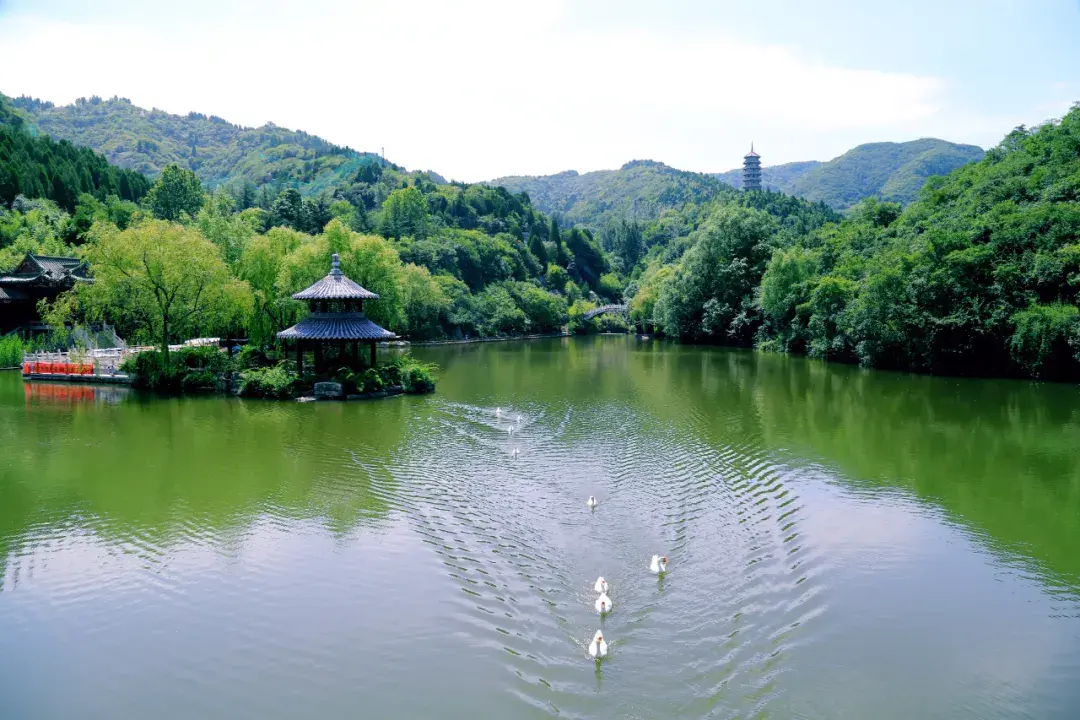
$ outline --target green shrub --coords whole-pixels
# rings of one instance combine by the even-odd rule
[[[357,385],[362,392],[367,393],[372,393],[381,391],[385,389],[386,383],[378,370],[370,368],[357,376]]]
[[[273,364],[261,346],[248,344],[242,347],[240,351],[235,357],[234,361],[237,367],[242,370],[261,368],[270,366]]]
[[[14,334],[10,334],[0,339],[0,368],[11,367],[17,366],[21,364],[26,350],[26,345],[18,335]]]
[[[216,387],[220,377],[232,371],[233,364],[230,358],[216,347],[205,346],[179,349],[170,353],[168,366],[166,367],[163,354],[158,350],[144,351],[128,358],[121,365],[121,371],[132,376],[134,387],[165,393],[189,392]]]
[[[433,392],[435,388],[435,373],[437,369],[436,365],[419,361],[407,353],[396,357],[377,369],[382,383],[383,387],[400,385],[406,393],[419,394]]]
[[[210,389],[216,389],[218,382],[219,376],[208,370],[204,369],[191,369],[180,374],[180,386],[182,391],[187,393]]]
[[[629,332],[629,326],[623,316],[617,313],[604,313],[593,318],[590,323],[595,324],[598,332],[611,333],[622,333]]]
[[[423,364],[417,364],[403,369],[402,374],[402,383],[404,391],[411,394],[420,394],[433,392],[435,388],[435,381],[433,376],[428,367]]]
[[[153,350],[138,353],[125,359],[119,369],[133,378],[133,387],[161,392],[178,392],[180,388],[179,370],[174,363],[166,370],[161,351]]]
[[[385,385],[390,386],[398,386],[402,384],[401,373],[401,368],[396,362],[392,362],[379,367],[378,370],[382,378]]]
[[[358,374],[350,367],[342,366],[329,373],[330,380],[341,384],[345,394],[352,394],[357,392],[360,385]]]
[[[297,378],[295,374],[286,369],[284,363],[280,363],[274,366],[247,370],[241,373],[240,395],[247,397],[288,398],[292,396],[294,384]]]

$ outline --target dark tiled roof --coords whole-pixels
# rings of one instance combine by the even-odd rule
[[[79,258],[54,256],[30,255],[45,271],[60,273],[78,268],[83,263]]]
[[[332,269],[329,274],[306,289],[292,295],[292,299],[303,300],[337,300],[360,299],[379,299],[378,295],[367,290],[344,275],[341,271],[339,265],[339,256],[335,253],[332,257]]]
[[[334,275],[332,272],[308,288],[293,295],[294,300],[334,300],[357,299],[379,299],[378,295],[367,290],[344,275]]]
[[[0,285],[30,284],[40,279],[41,273],[13,273],[15,272],[4,275],[0,275]]]
[[[0,302],[7,301],[21,300],[26,299],[26,295],[18,290],[10,287],[5,288],[0,284]],[[0,281],[4,280],[0,277]]]
[[[293,326],[279,333],[277,337],[283,339],[326,340],[383,340],[397,338],[395,334],[382,328],[367,318],[363,313],[353,312],[341,312],[337,313],[314,313]]]
[[[44,281],[49,282],[65,281],[69,279],[88,280],[85,263],[78,258],[36,255],[28,253],[17,267],[9,273],[0,277],[0,282],[5,284],[20,283],[24,284]]]

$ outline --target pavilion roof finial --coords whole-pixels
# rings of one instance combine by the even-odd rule
[[[342,274],[340,267],[339,256],[336,252],[332,256],[332,267],[331,274],[336,277],[340,277]]]

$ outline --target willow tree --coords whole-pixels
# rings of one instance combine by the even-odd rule
[[[157,220],[149,220],[122,231],[110,225],[96,224],[85,254],[95,281],[81,288],[80,294],[89,315],[131,328],[157,340],[167,365],[169,341],[193,332],[212,332],[236,328],[249,312],[252,301],[248,284],[232,277],[218,247],[193,228]]]

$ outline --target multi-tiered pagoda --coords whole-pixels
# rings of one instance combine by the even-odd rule
[[[760,156],[754,151],[752,143],[750,152],[744,156],[743,183],[743,189],[749,191],[759,191],[762,189],[761,182],[761,165]]]
[[[362,342],[369,345],[370,353],[369,366],[374,368],[376,357],[376,345],[378,341],[396,339],[395,334],[377,325],[365,316],[362,306],[365,300],[377,300],[380,296],[367,290],[343,274],[340,267],[338,254],[333,254],[331,273],[304,290],[291,296],[295,299],[308,302],[310,314],[294,326],[278,333],[277,337],[283,341],[295,343],[298,372],[302,374],[304,350],[311,349],[314,353],[314,365],[316,373],[325,371],[327,354],[336,350],[339,361],[359,362],[358,344]]]

